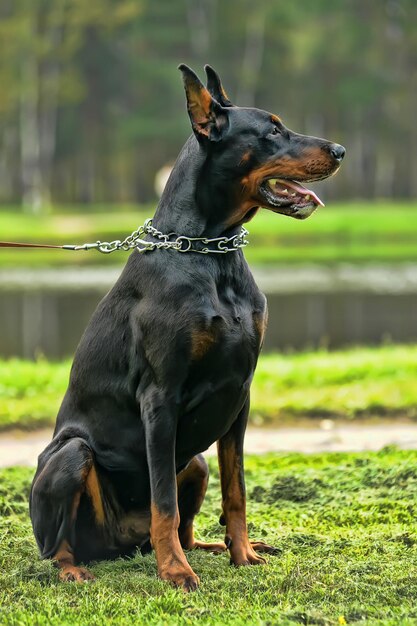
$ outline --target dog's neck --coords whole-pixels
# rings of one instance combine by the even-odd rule
[[[213,178],[204,174],[207,167],[205,152],[200,148],[195,137],[191,136],[186,143],[180,153],[165,187],[153,219],[153,224],[157,229],[166,234],[170,232],[192,237],[219,237],[226,234],[230,236],[239,230],[239,226],[228,223],[228,216],[231,212],[230,206],[231,200],[222,189],[221,183],[212,182],[211,188],[207,188],[207,180]]]

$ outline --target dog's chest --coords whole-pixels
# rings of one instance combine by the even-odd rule
[[[186,459],[191,455],[204,450],[228,431],[244,402],[250,387],[264,333],[266,322],[266,301],[262,295],[249,299],[232,293],[233,297],[220,301],[216,310],[200,315],[190,332],[190,344],[191,356],[190,373],[184,389],[182,417],[178,434],[178,453]]]
[[[266,299],[255,286],[248,292],[239,285],[229,284],[223,285],[217,285],[215,298],[207,298],[197,310],[191,329],[191,357],[193,361],[197,362],[212,351],[219,353],[225,352],[225,356],[231,356],[254,351],[257,353],[262,342],[266,321]]]
[[[258,354],[263,338],[266,325],[266,299],[260,292],[244,296],[230,286],[220,291],[215,302],[206,301],[196,313],[190,331],[190,340],[191,362],[197,366],[205,363],[209,369],[212,365],[214,356],[217,364],[232,365],[236,359],[241,362],[247,360],[252,361]]]

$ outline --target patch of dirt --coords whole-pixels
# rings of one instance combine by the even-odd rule
[[[307,426],[304,419],[301,427],[267,428],[248,427],[245,442],[245,453],[288,452],[301,452],[308,453],[330,451],[355,451],[378,450],[387,445],[394,445],[404,449],[417,447],[417,423],[396,420],[391,422],[367,423],[362,422],[352,423],[342,422],[326,419]],[[47,429],[30,433],[17,431],[0,434],[0,467],[16,465],[36,465],[38,455],[51,440],[52,430]],[[216,445],[207,450],[207,455],[216,455]]]
[[[276,479],[272,487],[268,490],[261,486],[256,486],[251,493],[251,499],[260,502],[264,502],[272,504],[280,500],[284,500],[294,502],[304,502],[315,498],[317,494],[317,489],[321,483],[317,480],[305,481],[293,476],[282,476]]]

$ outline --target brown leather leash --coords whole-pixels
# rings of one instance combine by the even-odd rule
[[[97,241],[93,243],[85,243],[80,245],[72,244],[57,245],[51,244],[43,244],[20,242],[16,242],[0,241],[0,248],[15,248],[19,249],[23,248],[48,249],[59,249],[76,251],[83,250],[85,251],[94,249],[102,253],[107,254],[119,250],[123,250],[127,251],[137,247],[141,244],[144,244],[144,249],[155,248],[157,244],[150,242],[141,240],[140,237],[150,232],[152,219],[147,219],[143,227],[142,225],[130,235],[127,236],[123,241],[117,240],[107,242]]]
[[[53,245],[42,244],[26,243],[10,242],[0,241],[0,248],[52,248],[69,249],[73,249],[65,246]]]

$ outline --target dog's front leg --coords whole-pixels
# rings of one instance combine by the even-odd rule
[[[226,524],[226,532],[225,543],[229,547],[231,558],[231,563],[237,566],[244,565],[253,565],[265,563],[265,559],[257,554],[255,550],[262,552],[275,553],[275,548],[261,542],[250,542],[248,538],[246,516],[246,499],[243,460],[243,450],[244,436],[248,418],[250,401],[249,396],[237,419],[227,434],[218,441],[218,455],[222,494],[222,503],[223,513],[221,521]]]
[[[151,496],[151,542],[156,554],[159,575],[163,580],[167,580],[187,591],[196,589],[199,583],[199,579],[193,571],[187,561],[179,541],[178,530],[180,518],[178,508],[175,456],[175,446],[177,422],[177,412],[174,404],[163,390],[154,386],[141,398],[142,418],[145,430],[147,457],[150,478]]]

